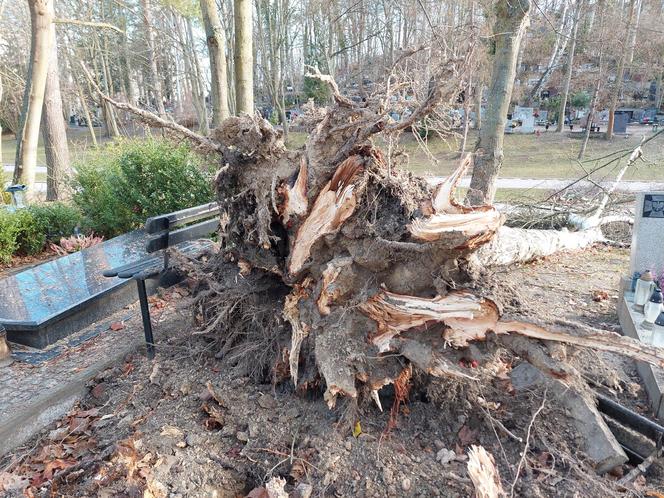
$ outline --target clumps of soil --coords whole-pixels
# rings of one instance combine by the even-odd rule
[[[301,484],[311,485],[314,497],[355,496],[456,497],[474,494],[466,469],[468,448],[475,443],[484,446],[493,456],[508,494],[514,482],[514,496],[626,496],[615,484],[616,476],[597,477],[578,450],[579,434],[564,422],[566,417],[554,403],[544,401],[544,391],[513,392],[506,370],[520,361],[507,351],[494,355],[493,361],[474,366],[472,358],[460,359],[460,364],[481,379],[473,382],[431,378],[415,371],[410,381],[406,398],[389,388],[380,389],[382,413],[374,403],[341,404],[329,411],[322,399],[322,389],[296,392],[290,382],[261,382],[235,369],[231,353],[215,359],[218,344],[203,336],[191,334],[190,314],[175,314],[169,304],[156,330],[158,356],[151,363],[139,352],[98,376],[90,385],[90,393],[69,417],[54,425],[15,454],[27,462],[63,441],[61,428],[68,426],[70,419],[87,417],[84,430],[64,441],[73,448],[86,448],[64,476],[65,469],[55,468],[52,481],[43,481],[28,489],[35,495],[77,496],[242,497],[276,477],[285,478],[288,493]],[[542,313],[565,309],[565,318],[615,323],[614,276],[627,266],[626,250],[560,256],[512,270],[512,277],[523,282],[520,299]],[[614,355],[567,351],[572,365],[632,406],[646,406],[643,392],[633,387],[638,378],[633,362]],[[661,484],[659,467],[652,467],[638,489],[652,489]],[[609,300],[593,301],[593,289],[609,289]],[[565,292],[554,290],[569,281],[576,283]],[[530,436],[527,455],[521,461],[529,426]],[[15,460],[10,456],[1,466],[17,472],[8,464]],[[403,399],[396,412],[391,410],[398,398]],[[140,334],[140,323],[127,323]],[[569,299],[587,306],[570,307]],[[629,471],[627,466],[615,470],[616,475]],[[581,271],[593,278],[573,277]],[[617,373],[611,380],[606,372]]]

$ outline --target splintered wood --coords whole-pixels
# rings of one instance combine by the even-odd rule
[[[492,238],[494,233],[502,223],[502,217],[496,208],[489,206],[482,206],[470,207],[459,204],[454,197],[454,192],[459,182],[472,162],[468,154],[454,173],[441,183],[438,187],[432,203],[434,214],[427,218],[421,218],[413,221],[408,228],[415,239],[432,242],[440,239],[448,232],[460,232],[468,239],[462,247],[471,248],[478,247]]]
[[[325,235],[333,233],[345,221],[353,214],[356,206],[355,182],[363,168],[363,159],[359,156],[352,156],[340,164],[331,180],[327,183],[316,199],[311,211],[297,233],[290,259],[289,274],[293,275],[300,271],[309,255],[311,249],[315,242]]]
[[[476,498],[502,498],[507,496],[502,487],[499,473],[492,456],[484,447],[480,446],[472,445],[468,453],[469,460],[467,466],[468,473],[475,489],[475,494]]]

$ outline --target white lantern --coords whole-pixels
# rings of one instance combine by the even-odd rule
[[[634,309],[641,312],[644,312],[644,306],[651,296],[655,286],[652,274],[650,270],[645,270],[637,281],[634,296]]]
[[[660,289],[656,287],[649,300],[645,303],[644,310],[644,320],[641,326],[646,329],[652,329],[662,310],[663,295]]]
[[[658,347],[664,347],[664,310],[659,315],[655,322],[652,333],[652,337],[651,344]]]

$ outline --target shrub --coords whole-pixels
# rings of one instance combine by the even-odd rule
[[[16,225],[16,238],[17,252],[26,255],[33,255],[42,251],[46,242],[46,226],[43,225],[42,220],[38,219],[30,209],[21,209],[14,212],[12,216],[14,217]]]
[[[185,145],[176,145],[166,140],[150,138],[146,140],[123,140],[89,154],[75,169],[73,201],[84,215],[84,228],[110,237],[140,227],[148,217],[189,207],[209,201],[213,198],[210,175],[203,171],[201,158]]]
[[[83,218],[81,213],[75,206],[59,202],[48,202],[50,203],[37,204],[33,205],[28,208],[36,218],[45,235],[47,240],[51,241],[58,240],[62,237],[67,237],[71,235],[75,232],[77,226],[80,226]]]
[[[13,255],[17,248],[16,237],[18,229],[18,225],[16,217],[10,212],[0,209],[0,263],[6,263],[10,262]]]
[[[81,219],[80,212],[74,207],[61,203],[49,203],[45,204],[37,204],[15,211],[0,209],[0,262],[6,263],[10,261],[12,256],[16,254],[31,255],[38,254],[44,250],[47,241],[56,240],[63,236],[71,235]]]

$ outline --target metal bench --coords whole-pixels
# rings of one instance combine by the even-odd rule
[[[104,277],[118,277],[124,279],[132,279],[136,281],[148,356],[149,360],[154,358],[154,343],[146,283],[147,279],[159,279],[170,271],[169,258],[169,248],[174,248],[190,257],[194,257],[213,245],[210,240],[200,240],[217,231],[219,222],[217,202],[214,202],[146,219],[145,230],[150,236],[146,245],[146,252],[153,255],[138,261],[110,269],[103,272]]]

